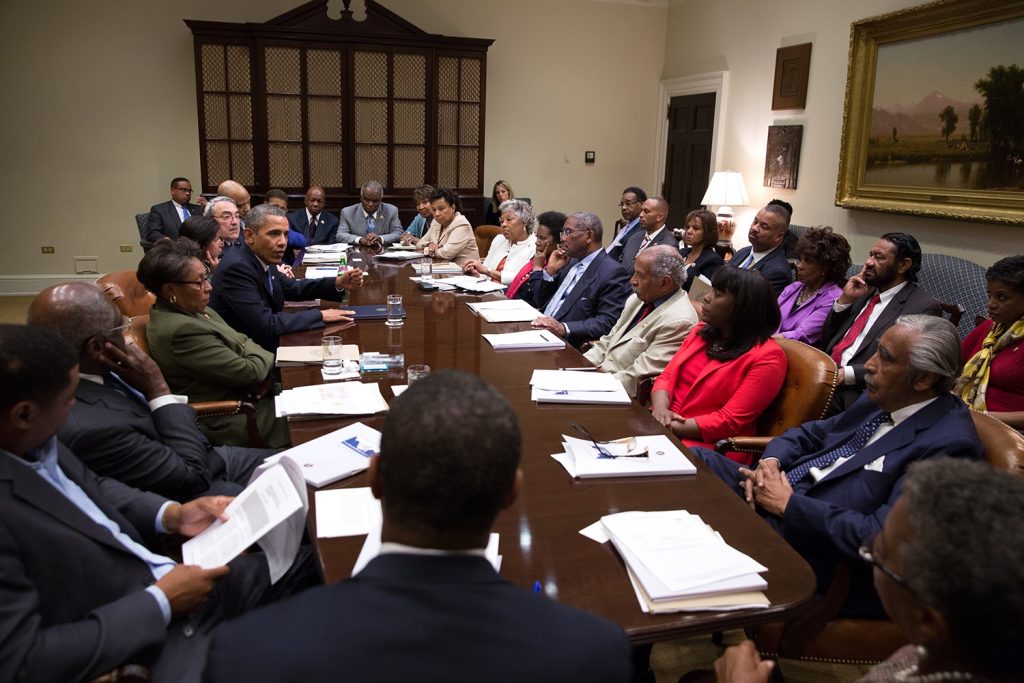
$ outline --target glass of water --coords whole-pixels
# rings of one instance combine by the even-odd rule
[[[433,259],[428,257],[420,261],[421,268],[420,269],[420,279],[424,282],[431,282],[433,279],[432,265],[433,267]]]
[[[428,376],[430,372],[430,366],[421,364],[414,365],[409,365],[407,371],[407,384],[411,386],[415,382]]]
[[[386,296],[387,312],[387,318],[386,325],[390,327],[398,327],[403,325],[404,321],[404,312],[402,295],[396,294],[391,294]]]
[[[325,336],[322,338],[323,370],[324,374],[333,375],[342,373],[342,338],[339,336]]]

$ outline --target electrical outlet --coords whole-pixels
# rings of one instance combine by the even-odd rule
[[[120,245],[120,252],[123,253],[129,253],[133,252],[133,248],[132,245]]]
[[[44,254],[54,254],[55,252],[55,247],[51,246],[42,246],[40,251]]]

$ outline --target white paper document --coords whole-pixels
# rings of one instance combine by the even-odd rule
[[[473,311],[487,322],[493,323],[516,322],[530,322],[543,314],[521,299],[503,299],[499,300],[466,303]]]
[[[355,577],[369,562],[380,554],[381,540],[381,530],[379,526],[369,533],[352,570],[351,575]],[[502,556],[498,554],[499,533],[491,533],[485,551],[485,557],[492,565],[496,571],[500,571]]]
[[[215,520],[205,531],[182,544],[183,563],[208,568],[225,565],[259,540],[272,529],[300,510],[304,518],[306,506],[285,466],[279,464],[260,473],[226,508],[227,521]],[[294,559],[294,551],[288,563]]]
[[[496,282],[485,276],[481,276],[459,275],[461,276],[448,277],[443,280],[446,284],[453,285],[459,288],[478,293],[500,292],[506,289],[507,285]]]
[[[463,271],[462,267],[455,263],[451,262],[433,262],[431,269],[432,274],[448,274],[461,275]],[[415,271],[420,273],[426,269],[426,263],[415,263],[411,265]],[[423,258],[422,253],[418,257]]]
[[[647,435],[635,437],[635,445],[631,444],[628,452],[646,451],[647,457],[604,457],[590,440],[563,435],[564,453],[552,455],[574,478],[584,479],[589,478],[667,475],[691,475],[696,473],[696,468],[666,435]],[[628,450],[613,443],[602,444],[602,449],[614,455],[624,455]]]
[[[276,416],[364,415],[387,411],[387,404],[381,395],[378,383],[344,382],[335,384],[314,385],[285,390],[275,398]]]
[[[390,250],[380,253],[375,257],[378,259],[402,261],[425,258],[423,254],[417,251]]]
[[[530,330],[519,332],[496,334],[482,334],[483,338],[496,350],[525,349],[565,349],[565,341],[550,332],[541,330]]]
[[[303,278],[306,279],[312,279],[335,278],[338,276],[338,266],[314,266],[306,268]]]
[[[306,266],[324,264],[338,264],[340,260],[340,252],[312,252],[307,251],[304,255],[301,264]],[[337,267],[335,267],[335,276],[337,273]]]
[[[308,365],[321,364],[323,360],[323,354],[322,345],[308,346],[280,346],[277,351],[276,360],[276,365],[280,367],[296,365]],[[343,344],[341,354],[341,360],[359,361],[359,346],[354,344]]]
[[[428,280],[435,288],[441,291],[454,291],[458,289],[455,285],[448,284],[445,279],[437,278],[433,278]],[[419,276],[409,277],[409,279],[414,282],[424,282],[423,278]]]
[[[317,537],[322,538],[339,537],[368,534],[382,525],[382,514],[380,501],[373,496],[370,487],[342,489],[315,492]]]
[[[628,405],[631,400],[621,383],[610,374],[595,372],[565,372],[557,370],[534,370],[530,383],[532,387],[531,396],[532,400],[545,403],[583,403]]]
[[[381,436],[380,432],[359,422],[347,426],[269,457],[260,467],[266,468],[283,459],[287,458],[295,462],[300,470],[306,483],[315,487],[321,487],[366,470],[369,465],[369,458],[379,453]]]
[[[336,253],[348,251],[350,247],[350,244],[341,242],[343,243],[336,243],[312,245],[305,249],[305,254],[314,253]]]

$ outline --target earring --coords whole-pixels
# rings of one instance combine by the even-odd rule
[[[928,653],[926,647],[922,645],[916,645],[915,650],[919,661],[926,659]]]
[[[170,302],[173,304],[175,304],[177,303],[177,299],[176,295],[172,295],[170,298]]]

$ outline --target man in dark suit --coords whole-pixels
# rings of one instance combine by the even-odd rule
[[[641,228],[628,238],[622,250],[621,263],[628,276],[632,276],[634,268],[634,261],[637,255],[650,246],[659,245],[668,245],[678,250],[678,243],[671,230],[666,228],[665,222],[669,209],[668,203],[662,198],[654,197],[647,200],[642,204],[639,223]]]
[[[310,591],[306,595],[226,624],[216,632],[205,674],[206,681],[397,681],[418,680],[519,682],[592,681],[630,681],[629,649],[622,630],[612,623],[558,603],[542,594],[531,594],[502,578],[484,555],[492,525],[501,510],[514,504],[521,485],[521,432],[511,405],[483,379],[457,371],[442,371],[417,382],[393,402],[383,425],[380,455],[370,460],[369,483],[383,510],[380,554],[350,579]],[[434,407],[445,405],[444,428],[438,429]]]
[[[146,240],[153,243],[161,239],[177,239],[182,222],[193,215],[203,215],[203,205],[190,203],[192,188],[190,181],[186,178],[179,177],[173,179],[170,184],[171,200],[151,206],[146,226]]]
[[[777,297],[793,280],[793,275],[783,247],[784,240],[789,228],[791,212],[779,203],[766,205],[756,215],[747,234],[751,245],[736,252],[729,264],[744,268],[758,270],[770,281]]]
[[[335,241],[366,246],[386,246],[398,242],[401,238],[403,231],[397,208],[393,204],[383,203],[383,186],[377,181],[366,181],[360,191],[360,202],[343,209],[340,214],[340,222]]]
[[[249,212],[244,230],[245,245],[226,251],[213,275],[210,304],[232,328],[245,334],[271,352],[276,352],[281,334],[321,327],[328,323],[351,322],[352,311],[314,308],[293,313],[283,313],[283,305],[286,300],[301,301],[315,299],[342,300],[345,288],[361,287],[363,274],[360,269],[351,269],[335,278],[306,279],[291,279],[279,273],[276,266],[281,263],[287,245],[288,221],[284,212],[279,208],[265,204],[252,208]]]
[[[198,428],[195,411],[187,405],[187,397],[172,395],[157,364],[136,346],[126,346],[121,314],[93,282],[70,282],[45,288],[29,305],[27,323],[51,329],[79,352],[80,379],[69,417],[58,433],[59,439],[97,474],[112,477],[128,485],[181,501],[207,494],[235,495],[248,483],[254,469],[267,457],[273,454],[273,450],[223,446],[213,447]]]
[[[822,336],[825,351],[831,355],[844,373],[833,400],[833,411],[845,409],[854,403],[864,390],[864,363],[874,354],[881,336],[901,315],[922,313],[939,316],[942,312],[939,302],[915,285],[921,265],[921,250],[915,238],[907,233],[888,233],[880,238],[872,248],[861,273],[850,278],[824,324]]]
[[[948,393],[960,371],[959,338],[955,326],[943,319],[926,315],[901,316],[883,335],[874,354],[865,365],[868,393],[840,415],[794,427],[770,442],[755,472],[705,448],[693,449],[729,484],[738,482],[749,504],[809,562],[817,575],[819,592],[828,585],[838,561],[849,560],[855,564],[854,583],[845,610],[848,614],[879,617],[884,615],[870,580],[870,570],[858,563],[858,548],[871,543],[900,493],[902,479],[910,462],[943,456],[977,458],[981,455],[980,441],[965,403]]]
[[[75,351],[51,331],[29,325],[0,325],[0,508],[0,676],[1,680],[86,681],[128,663],[150,666],[153,680],[195,681],[203,667],[210,629],[221,620],[314,581],[315,571],[308,553],[271,589],[268,565],[261,553],[244,554],[226,566],[208,569],[180,564],[147,548],[162,532],[194,537],[222,515],[231,497],[208,497],[181,504],[94,474],[54,437],[73,403],[78,371]]]
[[[290,230],[304,235],[310,245],[334,243],[339,221],[337,217],[325,210],[326,196],[324,189],[320,186],[315,185],[310,187],[305,195],[305,208],[291,212],[287,216]]]
[[[640,213],[642,205],[648,198],[646,193],[642,188],[631,186],[625,189],[618,204],[622,218],[616,223],[622,226],[614,236],[606,251],[616,261],[622,262],[622,253],[626,240],[641,229],[639,222]]]
[[[594,213],[580,212],[568,216],[561,232],[561,244],[551,255],[545,268],[532,273],[524,287],[529,289],[527,300],[545,313],[530,324],[534,328],[547,330],[577,347],[587,341],[596,340],[609,332],[616,323],[628,297],[632,292],[628,277],[622,267],[602,249],[603,228],[600,220]]]

